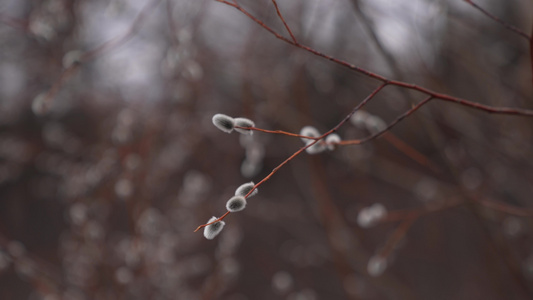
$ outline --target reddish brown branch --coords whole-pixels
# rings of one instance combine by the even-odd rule
[[[223,220],[226,216],[230,214],[230,211],[227,211],[226,213],[217,219],[209,223],[198,226],[194,231],[195,232],[196,232],[202,228],[210,225],[220,221]]]
[[[388,131],[398,123],[413,113],[431,100],[434,99],[430,96],[425,99],[400,116],[386,127],[386,128],[365,138],[357,140],[350,140],[342,141],[338,144],[341,145],[357,145],[362,144],[377,138],[378,137],[382,135],[386,132]]]
[[[465,203],[465,201],[459,197],[451,198],[441,205],[435,207],[434,205],[421,208],[390,211],[386,214],[388,215],[380,221],[381,223],[390,222],[402,221],[408,219],[414,218],[418,218],[438,211],[442,211],[447,209],[452,208]]]
[[[380,251],[379,256],[386,258],[388,257],[400,242],[405,236],[413,224],[418,218],[418,216],[413,216],[408,218],[401,223],[396,229],[386,242],[384,248]]]
[[[280,130],[268,130],[255,127],[247,127],[235,126],[235,128],[249,130],[257,131],[267,133],[275,134],[279,134],[289,136],[302,138],[316,140],[320,139],[320,137],[313,137],[301,135],[293,133]]]
[[[426,88],[413,84],[395,80],[391,80],[385,77],[354,65],[342,60],[333,57],[318,51],[312,48],[293,41],[279,34],[266,24],[255,17],[245,9],[239,5],[225,0],[216,0],[216,1],[233,7],[244,14],[253,21],[279,39],[294,46],[299,48],[352,70],[360,73],[369,77],[380,81],[386,84],[393,85],[412,90],[418,91],[431,97],[437,99],[444,101],[456,103],[468,107],[484,111],[490,113],[529,116],[533,117],[533,110],[522,109],[518,108],[501,107],[497,107],[481,104],[464,99],[436,92]]]
[[[475,3],[471,0],[464,0],[465,2],[469,4],[473,7],[477,9],[488,17],[497,22],[509,30],[521,36],[527,40],[529,41],[531,39],[529,35],[523,31],[516,27],[502,20],[489,12]]]
[[[377,88],[351,111],[343,120],[332,129],[324,134],[321,138],[322,138],[332,133],[337,131],[344,123],[348,122],[352,116],[372,99],[385,87],[387,86],[387,83],[383,83]]]
[[[279,17],[283,23],[285,27],[292,39],[294,43],[294,44],[298,44],[298,43],[290,28],[283,17],[281,13],[277,4],[276,0],[272,0],[273,5],[274,3],[275,9]]]
[[[0,22],[1,22],[15,29],[18,29],[27,32],[29,31],[28,26],[29,28],[29,21],[16,18],[0,13]]]
[[[384,137],[390,144],[403,153],[421,165],[426,167],[437,173],[441,172],[440,170],[430,159],[408,144],[400,139],[390,132],[387,132]]]
[[[476,198],[473,198],[476,203],[504,213],[510,214],[523,217],[533,217],[533,209],[522,208],[510,205],[505,203],[488,200],[475,197]]]

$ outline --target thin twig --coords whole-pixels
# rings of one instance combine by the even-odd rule
[[[433,205],[421,208],[396,210],[387,212],[386,217],[379,221],[381,223],[401,221],[412,218],[417,218],[436,212],[452,208],[465,203],[464,199],[457,197],[455,197],[448,200],[443,204],[438,206]]]
[[[388,132],[382,136],[394,147],[409,157],[413,160],[421,165],[426,167],[437,173],[441,172],[440,168],[433,163],[429,158],[405,142],[390,132]]]
[[[473,7],[477,9],[488,17],[492,19],[502,25],[509,30],[514,32],[529,41],[531,38],[528,34],[516,27],[508,23],[497,17],[475,3],[471,0],[464,0],[465,2],[469,4]]]
[[[357,145],[362,144],[377,138],[378,137],[382,135],[393,127],[405,118],[412,114],[413,113],[431,100],[434,99],[430,96],[425,99],[400,116],[391,123],[385,128],[384,129],[365,138],[357,140],[350,140],[342,141],[337,144],[342,145]]]
[[[313,137],[301,135],[293,133],[280,130],[268,130],[260,128],[254,127],[247,127],[235,126],[235,128],[247,130],[259,131],[260,132],[275,134],[279,134],[289,136],[302,138],[315,140],[319,140],[321,138],[319,137]]]
[[[274,3],[275,9],[279,17],[283,23],[285,27],[292,39],[294,43],[294,44],[298,44],[298,43],[290,28],[286,22],[280,11],[278,6],[276,0],[272,0],[273,5]]]
[[[502,202],[498,202],[485,199],[482,199],[477,197],[473,197],[474,201],[479,204],[501,212],[518,216],[525,217],[533,217],[533,209],[523,208],[510,205]]]
[[[418,216],[413,216],[403,221],[396,229],[386,242],[384,247],[382,251],[380,251],[379,256],[386,258],[391,254],[394,249],[405,236],[411,227],[418,218]]]
[[[21,30],[25,32],[29,32],[29,22],[26,20],[20,19],[1,13],[0,14],[0,22],[5,24],[13,28]]]

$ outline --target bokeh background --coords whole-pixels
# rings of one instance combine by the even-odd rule
[[[387,136],[359,146],[348,146],[313,156],[302,153],[262,185],[243,212],[227,216],[224,231],[212,241],[193,229],[225,211],[225,203],[241,183],[260,180],[304,144],[297,138],[256,132],[252,138],[220,132],[210,122],[215,113],[252,118],[259,128],[297,132],[307,124],[324,132],[333,127],[380,83],[284,43],[229,6],[208,0],[1,0],[0,5],[0,299],[213,299],[244,300],[277,299],[300,300],[333,299],[533,299],[533,118],[491,114],[435,100],[393,128]],[[300,43],[377,73],[487,105],[533,109],[531,62],[528,41],[482,14],[465,1],[445,0],[320,0],[293,1],[279,0],[279,7]],[[364,108],[371,114],[389,123],[423,98],[422,94],[389,86]],[[501,1],[479,0],[479,5],[529,34],[533,25],[533,2],[525,0]],[[243,0],[237,2],[278,32],[288,37],[271,2]],[[365,128],[348,123],[338,130],[343,139],[363,138],[371,133]],[[360,220],[376,204],[389,214],[372,227]]]

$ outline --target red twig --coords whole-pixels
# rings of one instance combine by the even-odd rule
[[[481,104],[464,99],[436,92],[426,88],[413,84],[395,80],[391,80],[385,77],[354,65],[342,60],[333,57],[318,51],[312,48],[293,41],[279,34],[263,22],[255,17],[245,9],[236,3],[229,2],[225,0],[216,0],[216,1],[230,6],[240,11],[253,21],[279,39],[287,43],[320,57],[324,58],[349,69],[360,73],[369,77],[380,81],[385,84],[393,85],[420,92],[439,100],[455,103],[468,107],[484,111],[490,113],[529,116],[533,117],[533,110],[522,109],[518,108],[501,107],[497,107]]]
[[[380,221],[382,223],[389,222],[393,222],[400,221],[412,218],[418,218],[435,212],[444,210],[455,207],[464,203],[466,201],[458,197],[452,198],[448,200],[443,204],[439,206],[429,206],[421,208],[411,209],[406,209],[391,211],[387,212],[387,216]]]
[[[434,98],[430,96],[425,99],[400,116],[386,127],[386,128],[365,138],[357,140],[351,140],[343,141],[339,142],[339,145],[357,145],[362,144],[377,138],[378,137],[382,135],[393,127],[402,120],[407,117]]]
[[[394,249],[405,236],[413,224],[418,218],[417,216],[413,216],[404,220],[396,229],[386,242],[385,246],[379,254],[383,258],[387,258],[391,254]]]
[[[315,137],[305,136],[293,133],[280,130],[268,130],[255,127],[247,127],[235,126],[235,128],[257,131],[267,133],[275,134],[279,134],[289,136],[302,138],[315,140],[319,140],[321,138],[319,137]]]
[[[349,120],[352,116],[372,99],[386,86],[387,86],[387,83],[383,83],[377,88],[366,98],[360,103],[338,124],[332,129],[321,136],[320,138],[322,138],[332,133],[337,131],[341,126]]]
[[[510,205],[505,203],[488,200],[475,197],[474,196],[474,201],[479,204],[499,211],[505,213],[523,217],[533,217],[533,209],[523,208],[518,207]]]
[[[292,39],[294,43],[294,44],[298,44],[297,40],[296,39],[291,30],[287,24],[281,13],[277,4],[276,0],[272,0],[272,2],[274,5],[277,13],[279,17],[283,23],[285,27]]]
[[[29,22],[26,20],[24,20],[16,18],[0,13],[0,22],[1,22],[13,28],[21,30],[27,32],[28,30]]]
[[[509,30],[514,32],[529,41],[531,39],[529,35],[523,31],[516,27],[502,20],[489,12],[475,3],[471,0],[464,0],[464,1],[472,6],[477,9],[488,17],[502,25]]]
[[[400,151],[421,165],[427,167],[436,173],[440,173],[441,171],[430,159],[411,146],[394,135],[390,132],[387,132],[383,137],[393,146]]]

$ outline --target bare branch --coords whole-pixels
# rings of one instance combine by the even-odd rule
[[[502,25],[509,30],[512,31],[517,34],[529,41],[531,38],[528,34],[516,27],[508,23],[497,17],[475,3],[471,0],[464,0],[465,2],[469,4],[473,7],[477,9],[488,17]]]

